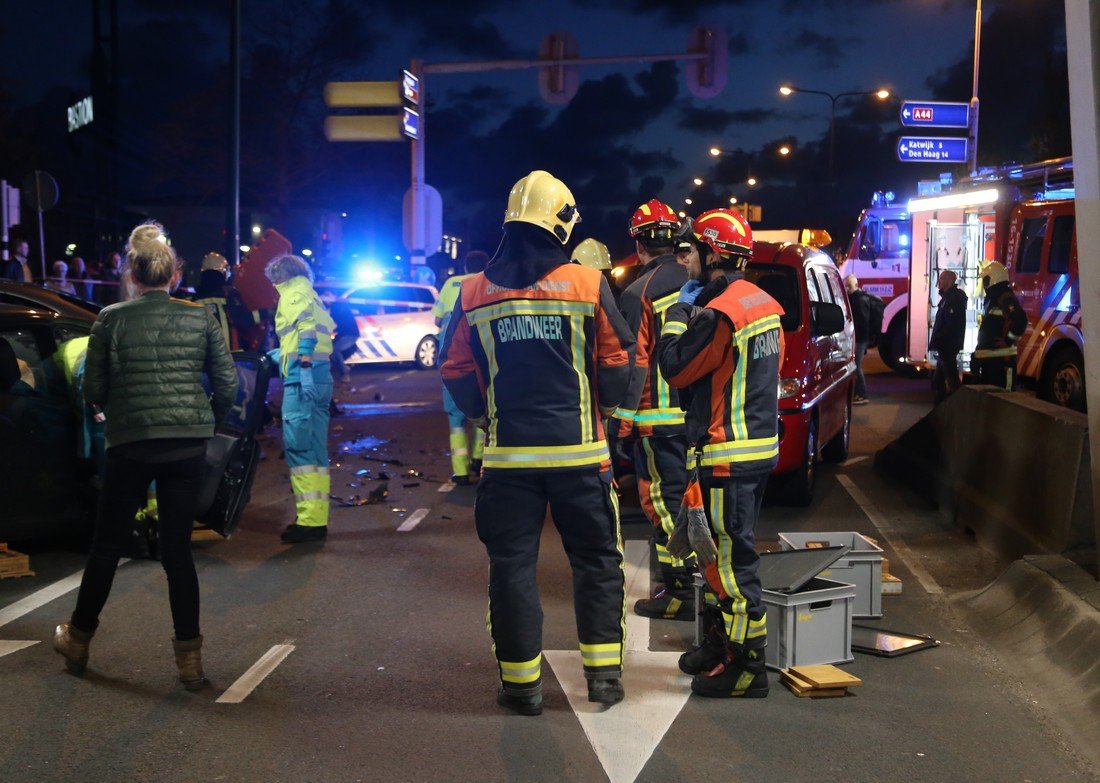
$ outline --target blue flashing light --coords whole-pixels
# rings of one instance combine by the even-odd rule
[[[356,280],[364,283],[375,282],[382,280],[383,274],[379,269],[375,267],[373,263],[366,263],[357,266],[354,271],[354,276]]]
[[[1074,286],[1067,286],[1067,287],[1065,292],[1058,304],[1056,306],[1056,310],[1062,312],[1067,312],[1073,309],[1072,302],[1072,295],[1074,291]],[[1065,280],[1069,275],[1061,275],[1058,281],[1058,285],[1064,284]]]
[[[886,191],[884,194],[884,198],[888,206],[895,199],[895,195],[893,191]]]
[[[1068,187],[1047,189],[1040,197],[1044,200],[1075,199],[1075,186]]]
[[[910,242],[910,238],[908,234],[901,233],[903,234],[899,234],[898,242],[900,247],[909,247]]]

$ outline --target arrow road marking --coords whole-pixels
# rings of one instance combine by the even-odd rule
[[[425,508],[415,510],[397,529],[397,532],[408,532],[414,529],[429,513],[429,509]]]
[[[0,658],[7,655],[29,647],[38,643],[38,641],[8,640],[0,640]]]
[[[235,704],[240,703],[279,665],[294,651],[296,645],[289,643],[274,646],[266,653],[225,691],[215,702],[220,703],[226,703]]]
[[[633,783],[690,696],[689,679],[678,670],[677,661],[680,654],[676,652],[652,652],[648,650],[650,619],[636,615],[628,608],[626,650],[623,679],[626,698],[619,704],[609,709],[587,701],[587,688],[579,651],[551,650],[543,653],[566,694],[570,704],[611,783]],[[649,544],[643,541],[627,541],[624,564],[628,607],[649,594]]]

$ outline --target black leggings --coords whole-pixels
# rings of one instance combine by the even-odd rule
[[[135,514],[146,505],[149,484],[155,480],[158,505],[160,555],[168,581],[170,605],[177,640],[189,640],[199,636],[199,592],[197,575],[191,553],[190,538],[205,461],[204,454],[175,461],[153,463],[128,459],[109,450],[92,547],[84,572],[71,624],[79,630],[91,632],[98,626],[99,616],[109,596],[118,562],[129,539]]]

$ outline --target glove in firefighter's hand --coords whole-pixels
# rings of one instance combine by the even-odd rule
[[[684,560],[689,558],[694,552],[701,567],[716,561],[717,551],[705,513],[701,507],[691,507],[685,503],[681,506],[672,535],[670,536],[667,548],[670,554],[677,559]]]

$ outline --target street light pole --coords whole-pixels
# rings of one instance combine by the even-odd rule
[[[832,185],[834,180],[835,140],[835,125],[836,107],[838,99],[845,97],[867,95],[873,95],[884,101],[891,94],[885,88],[874,91],[850,91],[833,94],[826,91],[802,88],[789,85],[782,85],[779,92],[785,96],[798,92],[811,94],[822,95],[830,100],[829,150],[828,155],[828,182]]]
[[[969,169],[971,176],[977,175],[977,153],[979,102],[978,93],[981,36],[982,0],[977,0],[975,18],[974,48],[972,90],[972,97],[970,103],[970,126],[968,130],[969,141],[968,146]]]

